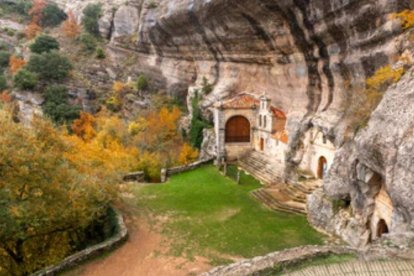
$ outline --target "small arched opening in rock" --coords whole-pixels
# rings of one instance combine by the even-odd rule
[[[382,219],[378,221],[377,230],[377,237],[380,238],[381,238],[383,234],[385,234],[389,233],[388,226],[384,219]]]
[[[323,179],[325,176],[327,172],[328,167],[326,158],[323,156],[322,156],[319,158],[318,165],[317,175],[319,179]]]

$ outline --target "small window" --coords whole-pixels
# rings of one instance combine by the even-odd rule
[[[267,116],[264,116],[264,128],[266,128],[267,122]]]
[[[323,137],[323,144],[326,144],[327,143],[327,139],[325,135]]]
[[[261,128],[262,124],[262,115],[260,115],[259,118],[259,125]]]

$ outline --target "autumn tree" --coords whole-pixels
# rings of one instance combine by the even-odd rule
[[[85,141],[91,141],[96,135],[96,131],[94,128],[96,121],[95,117],[92,114],[84,112],[80,112],[80,118],[75,120],[72,124],[72,130],[77,136],[81,138]]]
[[[14,74],[18,72],[24,65],[25,67],[26,61],[22,58],[18,57],[14,55],[13,54],[10,58],[9,63],[10,70],[12,74]]]
[[[77,38],[79,35],[81,31],[81,29],[72,11],[68,11],[68,16],[66,20],[63,24],[63,31],[66,36],[67,37],[73,39]]]
[[[178,160],[181,164],[185,164],[186,165],[190,163],[195,161],[198,157],[199,153],[197,149],[192,148],[188,143],[184,143],[179,154]]]
[[[27,27],[26,26],[25,34],[28,39],[31,39],[35,37],[41,30],[40,24],[42,19],[42,13],[47,3],[43,0],[33,0],[33,3],[31,8],[28,13],[31,18],[31,21]]]
[[[0,133],[0,268],[1,274],[10,275],[26,275],[45,266],[58,262],[69,254],[73,253],[73,245],[76,244],[77,234],[106,212],[108,204],[116,194],[113,183],[120,177],[113,171],[105,170],[105,164],[112,166],[111,162],[113,158],[110,152],[101,153],[100,148],[92,150],[83,146],[81,138],[79,144],[71,141],[66,134],[62,135],[49,123],[38,118],[34,120],[31,128],[26,128],[22,125],[13,121],[11,114],[0,110],[0,129],[8,129]],[[102,164],[104,171],[99,171]]]

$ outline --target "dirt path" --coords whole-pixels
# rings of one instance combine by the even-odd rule
[[[168,249],[168,242],[158,233],[154,230],[151,230],[146,220],[142,218],[128,218],[127,216],[126,221],[129,231],[129,240],[121,247],[106,257],[91,262],[79,268],[69,275],[100,276],[148,276],[155,275],[157,276],[194,275],[207,270],[211,267],[206,259],[200,258],[195,258],[194,262],[181,257],[169,256],[165,254]]]

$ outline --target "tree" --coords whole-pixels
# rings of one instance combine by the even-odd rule
[[[39,34],[42,29],[37,23],[33,22],[27,26],[25,30],[25,34],[26,38],[31,39],[37,36],[38,32]]]
[[[63,24],[63,31],[68,38],[74,39],[79,36],[80,32],[80,27],[77,22],[75,17],[72,11],[70,11],[69,10],[67,19]]]
[[[26,61],[22,58],[18,57],[14,55],[13,54],[10,58],[9,63],[10,70],[12,74],[14,74],[19,71],[22,67],[26,65]]]
[[[184,143],[181,149],[178,160],[179,160],[180,163],[187,165],[197,159],[199,154],[198,150],[195,149],[191,147],[188,143]]]
[[[81,108],[78,106],[69,105],[67,91],[66,87],[57,85],[52,85],[47,88],[45,92],[45,102],[42,107],[45,114],[48,117],[57,125],[65,124],[66,123],[70,125],[74,120],[79,118]]]
[[[0,73],[4,68],[8,67],[10,57],[10,53],[7,51],[0,51]]]
[[[31,8],[28,13],[31,17],[32,18],[31,22],[37,24],[35,25],[40,25],[42,19],[42,15],[43,11],[46,6],[46,2],[43,0],[33,0],[33,3]]]
[[[96,121],[95,117],[92,114],[84,112],[80,112],[80,118],[75,120],[72,124],[72,130],[77,136],[81,138],[85,141],[91,141],[96,135],[95,127]]]
[[[20,89],[25,90],[29,90],[35,88],[38,82],[38,79],[37,75],[25,69],[20,69],[17,73],[14,78],[14,86]]]
[[[191,146],[200,150],[203,139],[203,129],[209,126],[204,120],[199,106],[200,95],[199,97],[198,92],[197,90],[192,101],[192,116],[190,132],[189,134],[190,138],[190,142]]]
[[[83,50],[88,53],[92,53],[95,51],[97,44],[96,38],[92,35],[88,33],[82,33],[79,39],[80,39],[80,41],[83,45]]]
[[[54,3],[49,3],[48,5],[43,8],[42,12],[41,21],[42,26],[55,27],[62,23],[63,21],[67,19],[67,17],[66,13],[62,10]]]
[[[100,36],[99,25],[98,21],[102,15],[102,9],[100,4],[88,4],[83,11],[83,14],[82,23],[86,31],[91,34],[97,37]]]
[[[7,130],[0,133],[0,271],[6,275],[27,275],[41,268],[58,262],[73,252],[79,242],[79,234],[95,220],[106,213],[108,204],[117,195],[113,182],[121,177],[112,170],[106,170],[112,166],[110,153],[104,152],[99,147],[94,150],[87,150],[84,146],[73,141],[69,135],[58,132],[49,122],[36,118],[29,129],[14,121],[12,115],[3,110],[0,114],[0,129]],[[104,172],[98,172],[103,166]]]
[[[45,52],[49,52],[53,50],[59,50],[60,46],[57,40],[54,38],[50,36],[46,35],[39,35],[41,36],[37,37],[34,43],[30,45],[30,50],[34,53],[40,54]]]
[[[3,74],[0,74],[0,92],[4,91],[8,87],[6,78],[5,77]]]
[[[146,77],[144,76],[146,75],[140,75],[137,80],[136,85],[137,90],[139,91],[144,90],[148,88],[148,81]]]
[[[60,55],[58,52],[53,51],[51,52],[47,52],[40,54],[33,54],[30,59],[27,65],[27,69],[32,72],[37,73],[41,79],[46,80],[55,80],[60,81],[66,78],[69,74],[73,67],[67,58]]]

